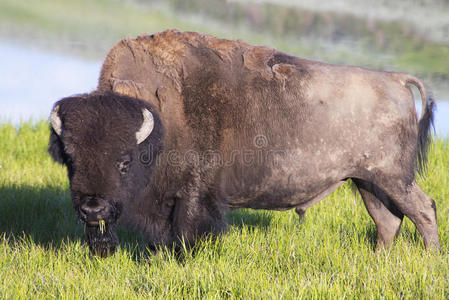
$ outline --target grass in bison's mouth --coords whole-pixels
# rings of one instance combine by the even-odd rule
[[[104,233],[106,229],[106,223],[104,219],[97,221],[93,221],[85,223],[84,225],[85,227],[87,226],[94,227],[98,227],[101,234],[105,234]]]
[[[104,234],[105,228],[106,225],[104,220],[100,220],[99,223],[99,229],[101,234]]]

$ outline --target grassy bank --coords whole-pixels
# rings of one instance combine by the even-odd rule
[[[431,146],[428,171],[419,181],[422,188],[437,201],[440,236],[443,248],[441,254],[426,253],[421,238],[409,220],[405,220],[398,239],[390,250],[377,254],[373,252],[376,233],[374,224],[367,213],[359,196],[354,196],[349,186],[344,186],[308,211],[305,221],[300,224],[294,211],[280,212],[241,210],[229,213],[230,228],[227,234],[215,242],[203,241],[194,257],[188,255],[184,261],[178,261],[169,253],[160,253],[154,257],[146,254],[145,245],[138,235],[123,230],[119,233],[122,241],[119,251],[110,258],[100,259],[91,256],[85,243],[82,225],[77,224],[71,204],[65,169],[53,162],[46,152],[48,137],[48,125],[44,121],[34,125],[24,122],[19,129],[4,123],[0,127],[0,298],[139,298],[269,298],[317,297],[347,298],[434,298],[447,299],[449,295],[449,232],[449,169],[448,140],[436,140]]]
[[[2,0],[0,4],[0,36],[8,40],[12,39],[30,46],[36,45],[56,51],[66,52],[97,60],[102,60],[110,48],[121,39],[128,37],[134,37],[141,34],[159,32],[171,28],[189,31],[198,31],[233,39],[242,38],[257,44],[270,44],[271,37],[264,36],[243,28],[229,28],[218,22],[206,22],[200,18],[196,18],[189,16],[181,17],[170,10],[166,5],[160,4],[142,5],[129,1],[114,0],[110,1],[96,1],[82,0],[78,1],[34,0],[26,0],[18,2],[13,0]],[[298,45],[293,45],[290,51],[297,52],[303,49]]]
[[[431,39],[406,20],[397,20],[375,19],[344,12],[323,11],[293,6],[239,1],[203,0],[143,0],[81,1],[31,0],[18,1],[12,0],[2,0],[0,4],[0,37],[17,40],[28,45],[37,45],[99,60],[103,59],[107,51],[120,39],[145,33],[151,33],[173,28],[203,32],[226,38],[240,38],[254,44],[268,45],[298,56],[341,64],[354,64],[373,68],[409,72],[413,73],[435,83],[437,90],[444,90],[444,99],[448,95],[447,82],[449,78],[449,46],[446,40]]]

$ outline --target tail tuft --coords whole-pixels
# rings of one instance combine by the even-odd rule
[[[405,85],[410,84],[415,85],[419,90],[421,96],[422,104],[422,110],[418,125],[418,137],[417,146],[418,150],[417,157],[417,162],[415,168],[420,174],[425,170],[426,166],[428,147],[430,143],[432,138],[431,133],[431,129],[434,128],[434,113],[436,109],[435,101],[432,93],[430,89],[417,78],[413,76],[406,74],[400,74],[401,78],[405,84]]]
[[[425,170],[427,159],[428,147],[431,141],[432,137],[430,133],[432,128],[434,129],[434,113],[436,109],[436,105],[433,96],[431,92],[426,93],[426,103],[422,107],[423,112],[418,125],[418,161],[417,170],[420,174]]]

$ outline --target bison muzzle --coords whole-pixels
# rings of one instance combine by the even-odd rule
[[[435,202],[420,189],[415,180],[415,171],[423,166],[433,117],[434,103],[429,89],[418,79],[406,74],[368,70],[363,68],[331,65],[294,57],[267,47],[252,46],[242,41],[223,40],[197,33],[170,30],[159,34],[123,40],[110,51],[104,62],[96,91],[62,99],[55,104],[50,117],[51,131],[49,151],[55,160],[67,166],[74,209],[87,227],[86,232],[91,251],[102,256],[113,252],[118,242],[114,227],[120,223],[143,232],[153,250],[159,246],[178,247],[183,241],[191,246],[199,236],[219,234],[227,228],[226,213],[229,208],[243,208],[284,210],[295,208],[301,217],[307,208],[325,197],[348,179],[352,179],[377,227],[377,248],[389,245],[398,232],[405,215],[414,222],[428,248],[439,248]],[[409,84],[417,86],[421,94],[423,109],[419,121]]]

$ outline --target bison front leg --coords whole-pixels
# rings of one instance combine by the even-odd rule
[[[211,235],[214,236],[226,230],[227,227],[225,206],[217,199],[205,191],[201,191],[200,185],[191,185],[179,191],[176,195],[173,227],[175,238],[179,244],[185,243],[188,248],[192,248],[198,238]]]

